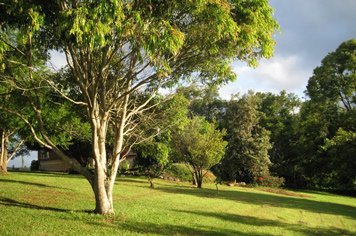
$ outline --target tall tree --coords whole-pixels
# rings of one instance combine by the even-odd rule
[[[212,122],[215,120],[219,121],[224,112],[224,109],[226,105],[224,100],[222,100],[219,96],[218,86],[206,86],[194,84],[190,86],[185,88],[180,88],[185,96],[190,102],[189,107],[189,111],[191,116],[203,116],[207,121]]]
[[[172,86],[192,75],[198,75],[204,83],[219,84],[236,78],[229,65],[231,58],[245,61],[252,66],[256,66],[257,59],[272,56],[274,41],[271,36],[279,26],[272,17],[272,11],[267,0],[245,1],[155,1],[151,0],[137,1],[95,1],[91,0],[15,1],[6,0],[0,7],[2,23],[0,52],[3,59],[4,51],[10,48],[16,51],[18,58],[23,57],[27,62],[21,65],[26,77],[3,77],[9,84],[16,80],[16,88],[21,89],[37,117],[38,130],[18,111],[14,112],[30,126],[34,136],[39,143],[55,152],[74,169],[84,175],[92,187],[96,201],[96,212],[103,214],[113,213],[113,188],[122,151],[133,131],[145,121],[142,117],[155,107],[149,105],[160,88]],[[44,85],[86,111],[87,119],[91,127],[91,140],[95,163],[95,174],[82,167],[62,152],[48,134],[48,130],[44,121],[45,109],[41,96],[41,91]],[[68,65],[75,79],[70,86],[80,91],[81,98],[71,98],[58,82],[49,80],[46,76],[39,76],[34,58],[36,50],[44,47],[61,49],[66,56]],[[12,41],[10,27],[22,31],[22,48]],[[113,136],[113,147],[109,155],[106,146],[109,133]],[[140,100],[138,94],[143,92],[147,95],[145,101]]]
[[[350,145],[353,141],[354,134],[356,131],[355,114],[356,94],[356,40],[352,39],[342,43],[335,51],[328,54],[322,61],[321,65],[314,70],[314,75],[309,79],[306,93],[311,99],[302,106],[302,123],[303,133],[301,141],[304,146],[305,154],[305,171],[311,183],[321,186],[335,186],[350,185],[355,179],[354,175],[346,175],[355,164],[355,158],[346,150],[350,150]]]
[[[216,124],[207,122],[204,118],[196,116],[189,120],[187,122],[183,130],[180,131],[173,136],[173,141],[177,160],[186,164],[186,165],[190,170],[198,188],[202,188],[203,179],[211,167],[219,163],[225,152],[225,147],[227,146],[227,142],[222,139],[226,132],[224,129],[221,131],[216,129]]]
[[[302,173],[298,170],[301,156],[301,152],[299,144],[300,132],[300,116],[299,112],[302,103],[296,95],[292,94],[287,94],[284,90],[280,94],[264,93],[257,93],[256,96],[260,97],[261,103],[258,107],[260,114],[259,124],[270,132],[270,141],[273,145],[269,151],[270,159],[272,163],[270,170],[279,176],[284,177],[288,186],[296,186],[297,180],[301,178]]]
[[[338,105],[342,109],[349,111],[353,110],[353,106],[356,101],[356,86],[355,88],[356,80],[356,39],[352,39],[342,43],[336,50],[337,51],[328,54],[322,61],[322,65],[314,70],[314,75],[309,79],[306,94],[314,101],[320,101],[332,103]]]
[[[267,172],[271,162],[269,158],[268,151],[271,147],[269,133],[267,130],[259,125],[259,113],[257,109],[260,102],[259,98],[251,91],[240,98],[236,99],[237,96],[229,101],[226,113],[223,123],[224,127],[228,130],[227,136],[228,146],[224,159],[222,161],[222,166],[231,181],[238,179],[247,181],[252,177],[257,177]]]

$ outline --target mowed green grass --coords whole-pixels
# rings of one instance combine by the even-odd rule
[[[202,189],[198,189],[186,183],[157,180],[155,189],[151,189],[147,180],[143,178],[133,177],[119,177],[115,185],[114,200],[116,214],[112,216],[102,216],[89,213],[95,206],[94,196],[88,183],[83,177],[76,175],[13,172],[7,175],[0,176],[0,235],[356,235],[356,199],[352,198],[317,192],[305,192],[303,197],[275,194],[252,188],[221,186],[218,196],[214,184],[205,184]]]

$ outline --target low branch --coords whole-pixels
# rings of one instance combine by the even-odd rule
[[[88,104],[84,102],[78,102],[70,98],[63,93],[57,88],[48,80],[46,79],[42,79],[45,81],[49,84],[51,88],[52,88],[62,96],[62,97],[75,104],[80,105],[88,106]]]
[[[47,148],[51,150],[52,150],[52,147],[41,140],[37,135],[33,127],[29,121],[19,113],[8,109],[0,106],[0,110],[1,110],[5,111],[9,113],[17,116],[22,120],[28,125],[30,129],[32,134],[37,142],[41,145],[42,145]]]
[[[19,142],[15,149],[12,153],[8,158],[8,161],[10,161],[14,156],[17,151],[24,142],[26,140],[22,139],[24,140],[21,140],[20,144]]]

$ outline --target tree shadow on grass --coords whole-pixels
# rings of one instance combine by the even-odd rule
[[[115,184],[119,184],[123,182],[130,183],[135,183],[144,184],[148,183],[148,187],[149,185],[148,178],[136,178],[138,179],[126,178],[122,177],[117,179],[116,178]]]
[[[115,184],[118,185],[121,183],[135,183],[145,185],[139,187],[149,187],[150,189],[150,183],[148,179],[148,178],[134,179],[129,177],[130,178],[121,178],[116,181]],[[164,182],[154,181],[155,186],[174,186],[174,188],[190,188],[188,187],[196,188],[195,185],[187,186],[188,185],[184,182],[181,182],[177,181],[173,182],[173,181],[166,184]]]
[[[67,190],[69,189],[65,188],[54,186],[38,183],[29,182],[25,181],[14,180],[6,179],[0,179],[0,184],[1,182],[10,183],[17,183],[26,185],[30,185],[38,187],[48,188],[52,188],[63,189]]]
[[[41,206],[33,204],[21,202],[8,198],[4,197],[0,197],[0,205],[16,207],[23,208],[28,208],[42,210],[47,210],[59,212],[69,212],[69,210],[67,209],[56,208],[50,207]]]
[[[85,179],[85,177],[83,175],[79,174],[69,174],[65,172],[53,172],[40,171],[36,172],[31,172],[31,174],[35,174],[37,176],[41,176],[41,175],[46,177],[63,178],[70,178],[81,179]]]
[[[237,191],[219,190],[219,196],[216,191],[211,189],[198,189],[193,187],[171,186],[169,188],[160,186],[154,190],[161,191],[174,194],[182,194],[195,196],[200,197],[209,198],[224,199],[251,204],[263,206],[280,207],[285,208],[298,209],[311,212],[345,216],[352,219],[356,220],[356,207],[336,203],[322,202],[316,201],[310,198],[301,198],[260,193],[253,192]]]
[[[176,224],[144,222],[138,222],[127,220],[113,220],[90,222],[88,224],[106,228],[129,231],[134,234],[174,235],[211,235],[222,236],[226,235],[257,236],[271,236],[276,234],[274,233],[268,233],[268,227],[273,228],[278,228],[278,235],[288,234],[292,232],[302,235],[325,235],[329,236],[338,235],[353,235],[353,232],[332,227],[327,228],[321,227],[308,227],[302,224],[292,224],[249,216],[245,216],[227,213],[216,213],[200,211],[187,211],[175,210],[179,214],[190,214],[197,215],[193,218],[203,219],[202,218],[210,217],[225,221],[230,222],[232,227],[228,228],[225,228],[212,225],[205,225],[201,223],[186,225],[181,225],[178,221]],[[259,229],[259,227],[264,227],[263,232],[250,232],[254,229]],[[247,228],[240,224],[251,226]],[[236,227],[233,226],[236,222]]]
[[[251,216],[247,216],[229,213],[200,211],[175,210],[173,210],[179,213],[186,214],[193,214],[199,217],[210,217],[229,222],[233,223],[237,223],[257,227],[274,227],[283,228],[284,231],[293,231],[297,233],[309,235],[352,235],[354,232],[333,227],[308,227],[302,224],[293,224],[277,221]]]
[[[168,224],[162,223],[158,224],[149,222],[141,222],[128,221],[116,223],[106,224],[99,222],[90,222],[90,225],[96,225],[99,227],[103,227],[121,229],[127,231],[129,231],[134,234],[147,235],[145,234],[164,235],[202,235],[223,236],[230,235],[234,236],[238,235],[245,236],[271,236],[274,234],[263,233],[259,233],[243,232],[239,230],[223,229],[218,227],[210,226],[199,225],[191,226],[179,225],[179,223],[175,224]]]

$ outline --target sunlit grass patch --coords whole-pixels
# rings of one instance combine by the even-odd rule
[[[214,184],[205,184],[202,189],[197,189],[188,183],[160,180],[156,180],[155,189],[150,189],[148,179],[141,177],[119,177],[115,185],[114,200],[116,215],[102,216],[91,213],[95,206],[94,196],[90,186],[85,179],[77,175],[30,173],[11,173],[0,177],[0,235],[356,235],[356,199],[330,194],[322,194],[315,192],[296,192],[285,194],[279,191],[273,192],[266,189],[220,186],[218,195]]]

